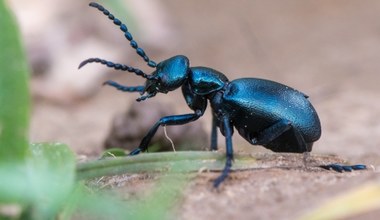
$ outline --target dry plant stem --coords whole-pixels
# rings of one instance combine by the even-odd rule
[[[164,133],[166,138],[170,141],[173,151],[174,152],[176,152],[173,140],[168,136],[166,126],[164,126]]]
[[[202,168],[209,170],[223,170],[225,159],[224,153],[213,152],[191,151],[187,152],[183,151],[181,152],[146,153],[131,157],[110,158],[78,164],[77,169],[77,179],[84,179],[128,173],[149,172],[169,171],[173,172],[188,172],[192,171],[195,172]],[[236,155],[233,170],[239,170],[257,168],[256,159],[249,155]]]

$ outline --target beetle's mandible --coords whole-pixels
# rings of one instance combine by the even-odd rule
[[[243,78],[230,81],[224,74],[213,69],[205,67],[190,67],[189,59],[185,56],[178,55],[158,63],[151,60],[133,38],[126,25],[112,15],[107,9],[96,3],[90,3],[90,6],[98,9],[118,26],[137,53],[154,71],[150,74],[146,74],[141,70],[127,65],[114,63],[100,58],[91,58],[83,61],[79,66],[80,68],[88,63],[96,62],[118,70],[131,72],[146,79],[145,85],[132,87],[121,85],[113,81],[106,81],[105,84],[126,92],[137,92],[142,95],[136,101],[142,101],[152,97],[159,93],[167,93],[181,87],[183,95],[188,106],[194,113],[189,114],[166,116],[157,121],[142,140],[140,145],[129,154],[134,155],[147,150],[149,143],[160,126],[185,124],[199,119],[204,113],[209,102],[211,106],[213,115],[211,138],[211,150],[217,150],[217,127],[225,137],[226,143],[226,163],[221,175],[214,182],[214,186],[218,187],[228,175],[231,169],[233,160],[233,153],[232,136],[235,128],[244,139],[254,145],[261,145],[275,152],[287,152],[302,153],[311,151],[313,143],[321,137],[321,126],[317,113],[305,94],[285,85],[269,80],[254,78]],[[350,171],[354,169],[365,169],[365,165],[346,166],[335,164],[320,166],[327,169],[331,168],[337,171]]]

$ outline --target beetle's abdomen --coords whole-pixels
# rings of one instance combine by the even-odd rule
[[[284,119],[290,121],[293,127],[299,131],[307,143],[310,143],[318,140],[321,134],[321,128],[318,116],[314,108],[303,93],[282,84],[268,80],[252,78],[242,78],[230,82],[225,91],[222,99],[223,105],[220,107],[223,108],[223,112],[229,112],[231,118],[235,127],[239,130],[243,130],[252,134],[259,132],[280,120]]]

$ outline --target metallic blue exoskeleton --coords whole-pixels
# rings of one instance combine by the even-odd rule
[[[90,6],[97,8],[124,32],[126,39],[130,41],[131,45],[150,67],[156,69],[149,75],[138,69],[122,64],[118,64],[98,58],[91,58],[84,61],[80,64],[79,68],[88,63],[97,62],[118,70],[132,72],[146,79],[145,86],[128,87],[112,81],[105,82],[105,84],[112,86],[122,91],[131,92],[139,92],[142,96],[136,100],[141,101],[153,97],[158,93],[167,93],[181,87],[186,103],[195,113],[181,115],[167,116],[162,118],[150,129],[137,148],[129,154],[134,155],[147,150],[149,143],[159,127],[169,125],[179,125],[195,121],[203,115],[209,101],[213,114],[213,123],[211,137],[211,150],[217,150],[217,126],[225,137],[226,141],[226,164],[222,173],[214,182],[215,188],[227,177],[232,165],[233,158],[232,135],[235,128],[241,136],[254,145],[261,145],[275,152],[287,152],[302,153],[311,151],[313,143],[321,137],[321,126],[317,113],[309,101],[308,96],[294,89],[282,84],[268,80],[253,78],[244,78],[231,81],[223,74],[213,69],[205,67],[191,67],[188,58],[182,55],[172,57],[157,64],[148,57],[142,48],[140,48],[129,32],[126,25],[112,15],[108,10],[96,3],[90,3]],[[334,164],[321,166],[327,169],[331,168],[337,171],[350,171],[354,169],[365,169],[365,165],[345,166]]]

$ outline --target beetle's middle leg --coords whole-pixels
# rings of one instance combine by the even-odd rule
[[[298,149],[294,152],[303,152],[304,156],[303,161],[306,168],[307,164],[307,161],[309,157],[309,153],[311,150],[311,145],[305,142],[304,138],[303,137],[299,131],[293,127],[291,122],[287,120],[281,120],[276,123],[268,128],[267,128],[261,132],[255,137],[251,139],[251,143],[253,144],[262,145],[267,145],[271,143],[272,141],[276,139],[284,133],[288,131],[290,131],[289,135],[291,135],[293,140],[295,140],[295,147]]]
[[[264,130],[256,137],[251,140],[252,144],[264,145],[268,144],[275,139],[285,132],[290,130],[293,137],[296,142],[298,148],[298,152],[303,152],[304,156],[303,161],[306,168],[307,166],[308,160],[312,146],[312,144],[306,142],[301,134],[298,130],[293,128],[292,123],[286,120],[281,120],[270,127]],[[339,172],[347,171],[350,172],[354,170],[362,170],[366,169],[366,166],[361,164],[353,165],[331,164],[326,165],[320,165],[319,167],[329,170],[333,170]]]
[[[217,118],[213,113],[212,118],[212,122],[211,137],[211,141],[210,150],[212,151],[216,151],[218,150],[217,141]]]
[[[139,147],[132,151],[131,151],[129,155],[136,155],[140,153],[141,151],[145,151],[148,147],[148,145],[160,126],[173,125],[180,125],[188,123],[196,120],[203,115],[203,112],[199,110],[196,110],[194,114],[175,115],[163,117],[158,121],[155,124],[148,132],[147,134],[142,140],[139,146]]]

